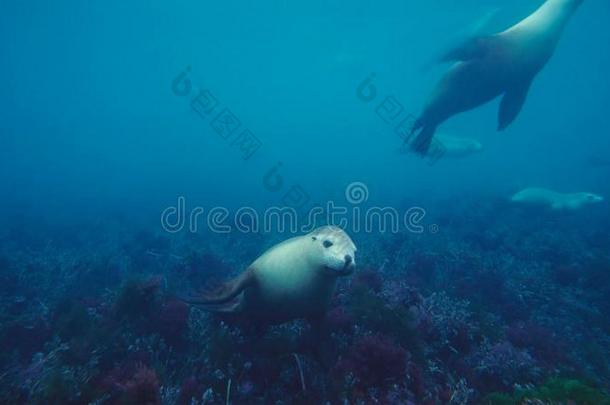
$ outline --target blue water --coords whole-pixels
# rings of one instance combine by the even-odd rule
[[[2,377],[3,400],[14,403],[87,403],[96,400],[147,403],[142,399],[124,399],[97,383],[94,395],[74,381],[61,386],[71,394],[42,394],[30,386],[15,389],[21,371],[53,350],[49,342],[75,342],[58,335],[53,310],[66,296],[78,301],[85,296],[109,303],[128,279],[163,274],[161,297],[201,288],[209,279],[198,255],[196,281],[174,272],[190,254],[210,253],[227,266],[220,280],[242,270],[264,250],[288,236],[274,230],[270,232],[214,234],[201,221],[198,232],[167,233],[162,226],[162,212],[185,198],[187,215],[195,208],[225,207],[233,213],[245,205],[261,212],[272,206],[291,206],[301,214],[316,204],[346,204],[345,188],[361,182],[367,192],[365,207],[423,208],[426,234],[352,231],[358,250],[358,264],[379,271],[386,290],[391,279],[418,284],[406,277],[413,258],[401,263],[405,251],[431,254],[436,270],[451,272],[450,257],[468,251],[488,267],[514,269],[507,262],[519,259],[526,276],[500,280],[511,292],[527,290],[525,305],[531,310],[565,299],[569,319],[580,317],[572,306],[595,307],[602,318],[608,314],[608,277],[587,259],[610,271],[607,238],[610,161],[609,81],[610,3],[602,0],[586,0],[567,27],[552,59],[536,78],[519,118],[503,133],[496,132],[497,100],[446,121],[441,132],[477,139],[484,151],[461,159],[442,158],[435,163],[404,151],[392,123],[385,122],[375,110],[390,95],[402,104],[401,118],[419,114],[448,66],[431,63],[442,52],[466,38],[501,31],[533,12],[542,1],[431,1],[273,2],[37,1],[3,3],[0,9],[0,207],[2,271],[12,280],[2,292],[2,337],[30,321],[42,306],[52,311],[44,317],[49,339],[18,348],[4,339],[2,362],[13,377]],[[515,208],[508,203],[511,195],[527,187],[542,187],[566,193],[585,191],[605,197],[606,201],[572,212]],[[240,370],[226,369],[220,381],[210,382],[215,369],[181,368],[198,348],[196,340],[174,360],[181,375],[160,371],[151,360],[141,360],[157,373],[158,385],[178,389],[190,375],[206,388],[214,386],[215,403],[223,403],[227,379],[238,385]],[[585,381],[602,390],[610,385],[610,373],[601,366],[577,367],[578,358],[565,362],[552,358],[534,384],[542,384],[553,374]],[[573,281],[549,289],[548,299],[527,299],[543,281],[554,255],[562,266],[596,273],[596,281]],[[232,403],[273,403],[286,397],[282,390],[300,392],[294,380],[266,386],[254,378],[252,392],[238,387]],[[298,351],[303,359],[312,392],[298,399],[304,404],[339,400],[322,381],[326,371],[307,351]],[[66,275],[65,267],[100,256],[113,263],[103,281]],[[454,293],[455,282],[439,278],[416,286],[424,297],[446,291],[455,299],[475,301],[480,286]],[[442,378],[425,377],[426,390],[434,392],[470,376],[453,361]],[[380,403],[456,403],[405,387],[402,394]],[[610,359],[609,328],[597,325],[591,340],[599,354],[588,357]],[[492,323],[498,332],[515,323],[486,300],[471,311],[503,318]],[[548,307],[546,312],[517,316],[519,322],[540,322],[548,316],[554,334],[567,333],[552,327],[567,322]],[[222,135],[214,127],[214,118],[227,110],[240,122],[234,133]],[[84,355],[64,367],[90,367],[103,376],[121,363],[119,354],[99,366],[84,366],[90,357]],[[195,111],[191,101],[203,90],[217,101],[214,111],[203,117]],[[358,97],[359,85],[372,76],[377,94],[369,103]],[[288,358],[263,360],[249,353],[239,359],[247,362],[295,366],[288,351]],[[126,350],[133,338],[155,334],[138,328],[116,345]],[[466,403],[479,403],[487,392],[468,379],[475,391]],[[488,341],[502,341],[502,331],[474,339],[473,347]],[[470,265],[460,261],[463,280],[478,279]],[[374,394],[352,395],[349,403],[373,403]],[[517,379],[493,390],[511,392],[515,384],[531,382]],[[257,149],[244,149],[244,129]],[[96,343],[82,350],[87,353],[104,345]],[[338,370],[336,357],[331,357],[329,369]],[[370,334],[386,332],[370,325]],[[298,201],[288,197],[298,188]]]
[[[319,196],[344,188],[347,181],[363,180],[373,189],[373,195],[389,203],[408,196],[427,196],[469,189],[502,193],[534,183],[556,189],[604,191],[605,174],[583,167],[587,156],[608,150],[608,122],[604,118],[608,97],[609,54],[605,50],[610,33],[604,28],[609,4],[597,0],[584,5],[568,27],[553,59],[536,80],[521,116],[506,133],[495,134],[496,102],[456,118],[444,125],[451,132],[481,139],[487,152],[468,161],[448,162],[428,170],[416,157],[397,154],[400,144],[373,110],[355,97],[356,86],[373,71],[377,74],[380,96],[394,94],[411,114],[418,114],[444,67],[436,68],[423,75],[422,68],[447,45],[491,11],[500,9],[489,24],[493,33],[531,12],[538,5],[523,1],[514,4],[469,2],[458,5],[437,1],[426,5],[402,1],[380,4],[365,2],[348,5],[311,2],[306,6],[292,6],[279,2],[264,5],[240,2],[193,4],[131,3],[6,4],[2,14],[3,84],[2,126],[3,202],[56,212],[66,206],[75,215],[118,207],[155,210],[181,193],[199,201],[212,194],[217,205],[249,200],[276,201],[259,190],[261,174],[278,161],[283,161],[286,174]],[[171,94],[170,83],[187,65],[192,67],[193,83],[210,91],[265,143],[260,155],[245,164],[190,110],[187,102]]]

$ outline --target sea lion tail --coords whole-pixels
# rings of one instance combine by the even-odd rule
[[[204,305],[197,303],[193,305],[199,305],[199,308],[205,311],[220,314],[239,314],[242,310],[241,300],[237,299],[234,299],[230,301],[222,304],[208,305]]]
[[[245,289],[252,285],[254,281],[253,271],[248,269],[237,277],[221,285],[220,287],[213,291],[196,298],[180,298],[180,300],[188,304],[195,305],[214,306],[229,303]],[[214,307],[210,307],[210,310],[214,310]],[[214,311],[217,312],[223,312],[221,311]]]

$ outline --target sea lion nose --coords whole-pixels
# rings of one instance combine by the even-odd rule
[[[351,264],[353,260],[352,256],[348,254],[349,255],[345,255],[344,260],[345,260],[345,264],[347,265]]]

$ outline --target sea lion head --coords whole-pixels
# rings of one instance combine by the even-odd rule
[[[356,246],[348,235],[342,229],[332,226],[326,226],[318,228],[306,236],[308,239],[308,243],[312,244],[315,259],[318,265],[322,267],[328,274],[335,276],[345,276],[350,274],[354,271]]]
[[[599,203],[604,201],[604,197],[597,195],[593,193],[584,192],[579,195],[583,202],[587,204]]]

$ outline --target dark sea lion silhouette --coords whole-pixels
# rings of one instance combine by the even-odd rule
[[[570,18],[584,0],[547,0],[537,11],[515,25],[500,33],[489,36],[474,38],[446,54],[440,60],[444,62],[456,62],[439,82],[428,104],[413,126],[409,139],[411,150],[423,155],[427,153],[437,126],[456,114],[473,109],[503,95],[498,116],[498,130],[502,131],[515,119],[521,110],[533,80],[550,59],[565,27]]]

